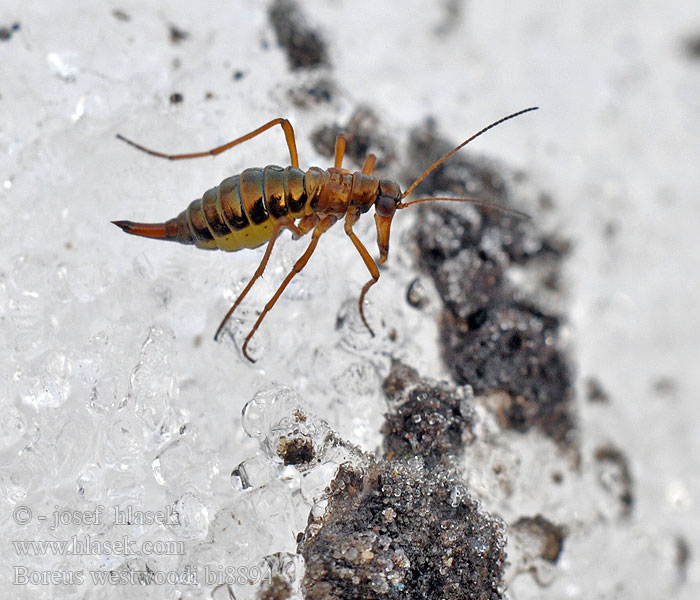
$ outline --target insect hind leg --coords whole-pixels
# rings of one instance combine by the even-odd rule
[[[251,132],[241,137],[220,146],[201,152],[178,154],[167,154],[149,149],[119,134],[116,137],[139,150],[144,152],[150,155],[171,160],[175,160],[188,159],[209,156],[215,156],[233,147],[251,139],[269,129],[277,125],[281,126],[285,135],[285,139],[288,147],[292,166],[299,167],[298,155],[293,127],[287,119],[281,118],[276,118]]]
[[[278,289],[270,300],[265,306],[263,311],[258,318],[253,327],[245,339],[242,348],[243,355],[252,363],[256,361],[247,353],[247,347],[250,340],[264,319],[267,314],[273,307],[287,286],[295,276],[306,266],[318,243],[320,236],[332,226],[336,222],[337,218],[333,216],[325,216],[314,229],[311,241],[305,252],[297,261]]]
[[[289,217],[282,217],[276,222],[270,239],[263,257],[255,273],[222,320],[214,336],[214,340],[217,341],[225,325],[233,313],[243,300],[250,290],[255,282],[262,276],[271,255],[276,240],[283,229],[287,229],[291,230],[294,236],[299,237],[307,233],[309,229],[304,230],[296,226],[293,220]]]

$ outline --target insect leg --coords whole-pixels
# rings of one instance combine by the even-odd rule
[[[342,163],[345,152],[346,146],[346,139],[345,134],[341,133],[336,137],[335,146],[335,154],[334,167],[338,169],[342,168]]]
[[[375,167],[376,161],[376,157],[373,153],[369,153],[366,158],[364,164],[362,168],[362,173],[365,175],[370,175]]]
[[[257,279],[261,277],[266,267],[276,240],[283,229],[289,229],[297,237],[302,236],[305,232],[295,225],[294,221],[288,217],[282,217],[276,222],[270,239],[263,257],[255,273],[222,320],[214,336],[214,340],[218,341],[219,336],[228,320],[235,310],[245,297]]]
[[[312,215],[307,215],[301,218],[298,224],[298,229],[300,230],[300,234],[294,234],[293,239],[298,239],[313,229],[318,225],[320,221],[320,217],[315,214],[310,214]]]
[[[256,362],[247,354],[247,347],[250,340],[267,314],[273,307],[287,286],[296,274],[298,274],[306,265],[314,251],[318,243],[320,236],[332,226],[336,222],[337,218],[333,216],[325,216],[314,229],[311,241],[305,252],[297,261],[293,267],[271,299],[265,306],[263,311],[258,318],[253,327],[245,339],[242,349],[244,355],[250,362]]]
[[[365,296],[369,289],[378,281],[380,273],[376,263],[362,243],[352,230],[354,223],[358,220],[360,215],[359,211],[351,209],[347,214],[344,225],[345,232],[349,236],[355,247],[361,256],[372,277],[363,287],[359,297],[359,313],[364,324],[373,337],[374,333],[367,321],[364,314],[363,305]]]
[[[281,126],[284,132],[289,151],[292,166],[299,167],[298,156],[293,128],[291,124],[287,119],[282,118],[278,118],[269,122],[255,130],[241,137],[222,145],[206,151],[193,153],[181,154],[172,155],[151,150],[126,138],[120,134],[117,134],[117,138],[142,151],[153,156],[174,160],[186,159],[209,156],[214,156],[252,138],[277,125]]]

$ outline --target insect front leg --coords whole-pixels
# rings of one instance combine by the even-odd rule
[[[373,153],[369,153],[366,158],[361,171],[364,175],[370,175],[373,171],[376,164],[376,157]]]
[[[342,164],[346,149],[347,139],[344,133],[340,133],[336,138],[335,145],[334,169],[342,169]],[[376,162],[376,157],[373,153],[369,153],[366,158],[362,168],[362,173],[366,175],[370,175],[374,169]]]
[[[364,314],[363,308],[365,295],[368,291],[378,280],[380,275],[378,266],[365,247],[353,231],[352,227],[359,218],[360,214],[358,210],[351,208],[346,215],[344,226],[345,232],[350,238],[363,260],[373,278],[364,285],[360,294],[358,302],[360,316],[365,326],[373,337],[375,335]]]

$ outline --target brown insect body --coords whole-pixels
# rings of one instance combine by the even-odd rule
[[[250,168],[237,175],[227,178],[193,202],[177,216],[161,224],[149,224],[120,221],[114,222],[126,231],[136,235],[168,240],[204,249],[234,251],[244,248],[256,248],[270,240],[270,234],[276,221],[284,216],[295,220],[315,216],[333,216],[340,220],[353,206],[363,213],[369,211],[382,193],[389,193],[396,198],[400,197],[400,189],[397,183],[391,180],[335,168],[324,170],[313,166],[305,172],[298,168],[270,165],[263,168]]]
[[[402,201],[430,172],[469,142],[491,128],[506,120],[535,109],[529,108],[500,119],[472,136],[436,162],[403,193],[395,181],[371,175],[377,158],[369,153],[361,171],[352,173],[342,167],[346,138],[341,134],[336,138],[335,166],[327,169],[312,167],[305,172],[299,168],[295,139],[291,124],[286,119],[275,119],[247,135],[209,151],[191,154],[169,155],[147,149],[121,136],[116,137],[149,154],[173,160],[215,155],[243,142],[276,125],[280,125],[285,133],[292,165],[287,167],[271,165],[263,168],[250,168],[237,175],[225,179],[217,186],[207,191],[177,216],[162,223],[136,223],[129,221],[112,221],[127,233],[140,236],[174,241],[207,249],[234,251],[244,248],[255,248],[267,242],[267,249],[257,270],[221,323],[215,335],[216,340],[230,316],[265,269],[276,239],[283,229],[289,229],[297,239],[313,230],[311,242],[259,317],[243,344],[243,354],[253,362],[247,351],[248,343],[262,321],[293,277],[303,269],[316,247],[319,237],[340,219],[344,218],[344,229],[362,258],[372,277],[364,286],[359,297],[359,311],[364,324],[373,333],[364,315],[363,300],[368,290],[379,278],[379,271],[376,263],[352,229],[360,216],[374,206],[378,245],[380,253],[379,264],[387,259],[391,224],[395,211],[420,202],[443,200],[467,202],[525,216],[517,211],[470,198],[425,198],[406,202]]]
[[[201,198],[194,201],[176,217],[165,222],[168,239],[186,244],[195,244],[198,248],[234,251],[244,248],[255,248],[268,241],[275,222],[284,216],[296,220],[313,213],[308,199],[314,199],[318,193],[318,175],[310,170],[306,173],[297,167],[282,167],[271,165],[264,168],[245,169],[241,174],[226,178],[217,186],[205,192]]]

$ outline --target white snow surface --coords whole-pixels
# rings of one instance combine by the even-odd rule
[[[700,36],[696,2],[525,2],[313,0],[301,4],[309,23],[324,35],[331,58],[325,74],[338,85],[333,101],[304,109],[291,103],[287,90],[318,75],[290,71],[267,18],[268,2],[92,2],[80,0],[29,3],[5,0],[0,8],[0,26],[21,25],[0,45],[0,293],[0,533],[0,596],[18,598],[210,598],[216,586],[166,582],[143,587],[93,583],[87,572],[146,568],[176,573],[188,562],[213,565],[234,553],[245,571],[273,552],[292,553],[308,507],[301,500],[285,530],[272,516],[275,503],[241,508],[241,532],[217,536],[217,517],[241,495],[231,470],[261,454],[259,442],[242,428],[241,410],[258,392],[288,386],[343,438],[371,452],[381,445],[379,430],[386,404],[380,387],[393,355],[404,359],[428,377],[448,378],[436,342],[439,301],[433,290],[429,307],[421,312],[406,304],[405,290],[418,273],[405,240],[414,217],[401,213],[395,221],[390,257],[365,309],[378,335],[370,339],[357,316],[356,298],[368,272],[339,225],[325,235],[307,268],[293,281],[250,344],[258,362],[246,362],[239,350],[244,335],[307,243],[282,235],[267,269],[234,318],[234,337],[213,343],[214,328],[258,265],[264,248],[228,254],[126,236],[109,220],[160,221],[174,216],[210,187],[245,168],[289,161],[281,132],[275,129],[216,158],[170,162],[145,155],[114,139],[117,132],[166,152],[198,151],[226,142],[280,115],[294,123],[302,166],[330,166],[313,148],[309,134],[320,125],[346,121],[359,102],[371,106],[403,155],[409,130],[433,116],[441,133],[456,143],[501,115],[536,104],[542,109],[505,124],[475,141],[472,151],[504,161],[550,194],[555,208],[542,225],[573,243],[564,278],[565,343],[575,364],[581,465],[574,469],[553,445],[534,434],[504,434],[500,459],[513,470],[516,489],[505,495],[493,478],[473,474],[496,459],[473,453],[469,480],[487,508],[507,521],[539,513],[569,528],[561,559],[538,580],[518,568],[518,550],[513,549],[507,581],[511,598],[697,598],[700,591],[700,425],[698,361],[700,357],[700,58],[688,54],[685,40]],[[608,513],[592,466],[595,449],[608,443],[623,451],[634,481],[634,507],[626,520]],[[26,556],[17,541],[69,541],[73,539],[184,542],[185,556],[146,550],[137,558],[95,551]],[[176,505],[186,518],[177,526],[78,522],[101,506],[111,516],[115,506],[154,513]],[[586,402],[583,382],[591,376],[601,383],[611,402]],[[550,495],[544,465],[558,465],[567,473],[557,495]],[[375,256],[374,221],[368,214],[356,229]],[[287,472],[261,476],[260,490],[270,481],[287,481]],[[178,44],[170,41],[171,24],[190,34]],[[257,587],[236,587],[237,598],[253,598]],[[168,100],[175,91],[184,95],[181,104]],[[68,521],[53,528],[55,513]],[[67,579],[82,570],[85,582]]]

